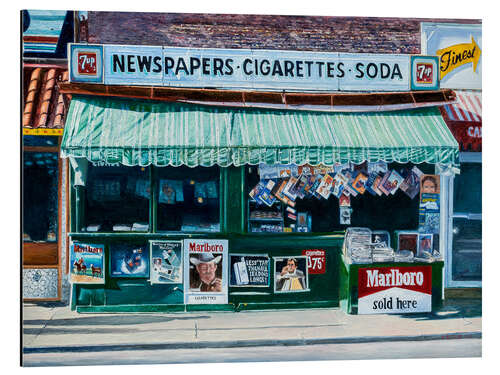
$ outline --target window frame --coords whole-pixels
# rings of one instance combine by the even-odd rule
[[[187,232],[181,231],[162,231],[158,230],[158,201],[157,186],[159,178],[158,170],[162,168],[177,168],[172,166],[164,167],[159,167],[152,165],[147,166],[149,177],[150,188],[149,211],[149,227],[147,232],[137,232],[133,231],[121,232],[92,232],[92,234],[109,236],[118,235],[139,236],[143,235],[158,234],[167,236],[176,235],[182,236],[191,234],[200,235],[218,235],[226,232],[225,213],[224,206],[225,198],[226,177],[223,167],[217,166],[219,170],[219,215],[220,231],[216,232],[196,231],[191,231]],[[85,217],[85,199],[87,192],[87,187],[73,186],[74,176],[73,170],[70,177],[71,181],[71,216],[76,219],[71,221],[71,232],[79,234],[88,234],[91,232],[85,232],[81,230]],[[120,164],[119,168],[130,168]]]

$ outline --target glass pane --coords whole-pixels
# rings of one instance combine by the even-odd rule
[[[482,163],[462,163],[460,167],[460,174],[455,176],[454,183],[454,212],[475,213],[482,213]]]
[[[219,194],[220,178],[220,172],[219,167],[201,167],[191,168],[182,166],[180,167],[173,167],[157,168],[157,222],[158,231],[206,232],[220,232],[220,198]]]
[[[453,222],[452,265],[452,280],[459,281],[482,281],[482,220],[470,220],[462,218],[455,218]]]
[[[58,225],[58,157],[57,153],[24,152],[23,157],[23,238],[26,241],[48,241],[53,242],[57,241]]]
[[[149,211],[150,187],[149,168],[117,166],[99,166],[89,165],[88,176],[86,190],[84,226],[84,231],[100,231],[104,232],[119,231],[149,231]]]

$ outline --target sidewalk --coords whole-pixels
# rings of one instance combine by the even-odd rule
[[[286,310],[231,312],[163,313],[92,314],[79,314],[70,310],[68,306],[33,304],[24,304],[23,339],[24,353],[45,353],[113,350],[195,348],[213,348],[280,345],[296,345],[398,341],[438,340],[464,338],[481,338],[481,300],[447,300],[439,311],[432,313],[397,315],[347,315],[338,308],[299,310]]]

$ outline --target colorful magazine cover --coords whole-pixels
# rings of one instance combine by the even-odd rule
[[[365,190],[365,185],[368,179],[368,176],[362,172],[359,172],[355,178],[354,179],[352,187],[358,192],[362,194],[364,194]]]
[[[398,189],[403,180],[403,177],[398,173],[394,170],[392,170],[391,173],[387,179],[383,186],[390,194],[394,195],[395,193]]]
[[[368,169],[367,174],[374,173],[381,174],[379,173],[385,174],[388,170],[388,165],[386,162],[382,161],[377,161],[379,162],[369,162],[368,165]]]
[[[390,190],[389,192],[385,187],[385,184],[391,173],[391,171],[387,171],[382,178],[382,179],[378,185],[378,189],[386,195],[386,196],[390,194]]]
[[[360,164],[351,164],[352,170],[357,173],[363,173],[364,175],[368,175],[368,162],[366,161]]]
[[[298,175],[309,176],[314,175],[315,173],[315,167],[311,165],[307,164],[306,164],[302,166],[298,166]]]
[[[264,188],[264,182],[263,184],[260,180],[259,183],[249,192],[249,196],[253,199],[259,204],[263,203],[265,203],[260,200],[260,194],[261,192]]]
[[[263,183],[264,187],[260,190],[258,198],[262,202],[268,206],[272,206],[276,200],[276,199],[272,194],[271,192],[276,184],[275,181],[271,180],[266,180],[268,181],[260,181]]]
[[[417,256],[422,256],[422,253],[426,252],[427,253],[432,254],[433,246],[433,234],[429,233],[419,233],[418,236],[418,245]]]
[[[348,195],[356,196],[358,195],[358,191],[353,187],[354,180],[356,176],[356,172],[349,170],[345,170],[342,174],[344,175],[347,181],[344,185],[344,192],[346,191],[350,194]]]
[[[305,186],[304,187],[304,196],[306,197],[310,195],[311,195],[311,188],[313,187],[316,180],[318,176],[316,175],[310,175],[312,176],[307,176],[307,181]]]
[[[432,175],[424,174],[421,176],[420,183],[420,193],[423,194],[439,194],[440,192],[440,177],[437,175]]]
[[[308,181],[308,176],[304,175],[301,175],[298,180],[294,188],[298,197],[298,198],[303,199],[305,196],[305,187]]]
[[[344,206],[345,207],[339,207],[339,212],[340,210],[339,217],[339,223],[342,225],[350,225],[351,223],[351,217],[352,209],[353,208]]]
[[[331,189],[333,181],[333,177],[329,174],[326,174],[321,181],[316,191],[320,196],[326,199],[328,199],[331,193]]]
[[[383,194],[382,192],[379,188],[379,186],[383,178],[383,177],[381,174],[377,174],[375,178],[372,186],[372,190],[379,196],[380,196]]]
[[[412,199],[419,193],[420,189],[420,180],[423,174],[423,172],[415,165],[410,171],[408,171],[406,176],[404,180],[400,185],[400,189]]]
[[[317,192],[317,190],[324,176],[320,174],[318,176],[317,174],[313,184],[309,190],[310,194],[312,194],[314,197],[319,198],[319,196]]]
[[[350,196],[343,194],[342,194],[339,199],[339,206],[342,207],[350,207],[351,205]]]
[[[373,185],[378,174],[374,172],[370,173],[365,184],[365,190],[370,194],[374,196],[377,195],[377,194],[373,188]]]
[[[350,170],[350,164],[348,163],[337,163],[339,164],[335,164],[334,168],[334,172],[337,173],[341,173],[345,170]]]
[[[335,197],[340,198],[344,190],[344,187],[347,182],[347,178],[341,173],[337,173],[334,178],[333,184],[332,187],[332,193]]]
[[[275,167],[277,168],[277,177],[280,178],[288,178],[292,176],[298,176],[298,169],[297,165],[291,164],[279,164]]]
[[[283,194],[288,198],[293,201],[295,201],[297,197],[297,194],[295,190],[295,186],[298,181],[298,179],[297,178],[292,176],[292,177],[289,178],[288,182],[285,187],[283,191]]]

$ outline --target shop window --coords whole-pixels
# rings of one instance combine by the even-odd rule
[[[58,160],[57,153],[39,152],[25,152],[23,155],[23,240],[26,242],[57,242],[58,224]]]
[[[173,168],[168,167],[156,169],[157,199],[157,231],[205,232],[220,232],[220,192],[219,188],[220,172],[219,167],[203,167],[191,168],[184,166]]]
[[[462,282],[482,280],[482,196],[482,163],[462,163],[460,167],[460,174],[455,177],[454,186],[454,202],[452,254],[452,280]]]
[[[84,231],[92,232],[96,231],[107,232],[132,231],[149,231],[149,217],[150,185],[149,168],[139,167],[107,166],[99,166],[89,165],[84,206]]]
[[[300,185],[300,177],[303,172],[301,167],[293,166],[287,171],[270,172],[266,177],[266,171],[262,172],[259,166],[252,166],[246,168],[246,195],[248,199],[247,212],[248,232],[254,233],[271,232],[313,232],[320,233],[342,231],[351,226],[358,227],[368,227],[374,230],[417,230],[419,226],[419,195],[410,196],[398,188],[393,194],[372,195],[367,192],[359,193],[355,196],[350,196],[349,201],[345,202],[329,192],[325,194],[328,198],[315,194],[310,194],[314,190],[318,191],[319,185],[305,180],[306,188],[298,188],[295,192],[302,191],[302,199],[299,194],[291,203],[280,187],[284,184],[286,189],[286,181],[290,181],[290,176],[297,178],[296,187]],[[393,163],[385,166],[388,171],[397,171],[402,174],[411,169],[414,165]],[[431,165],[419,165],[418,168],[424,173],[432,173],[434,169]],[[348,169],[355,171],[359,166],[345,165]],[[276,197],[285,195],[284,201]],[[280,173],[284,173],[282,178],[276,178]],[[335,172],[326,172],[335,177]],[[342,215],[347,211],[347,219]],[[323,177],[325,172],[319,172]]]
[[[452,279],[455,281],[481,281],[482,277],[482,221],[474,218],[470,219],[466,218],[453,218],[453,225],[452,260]]]

